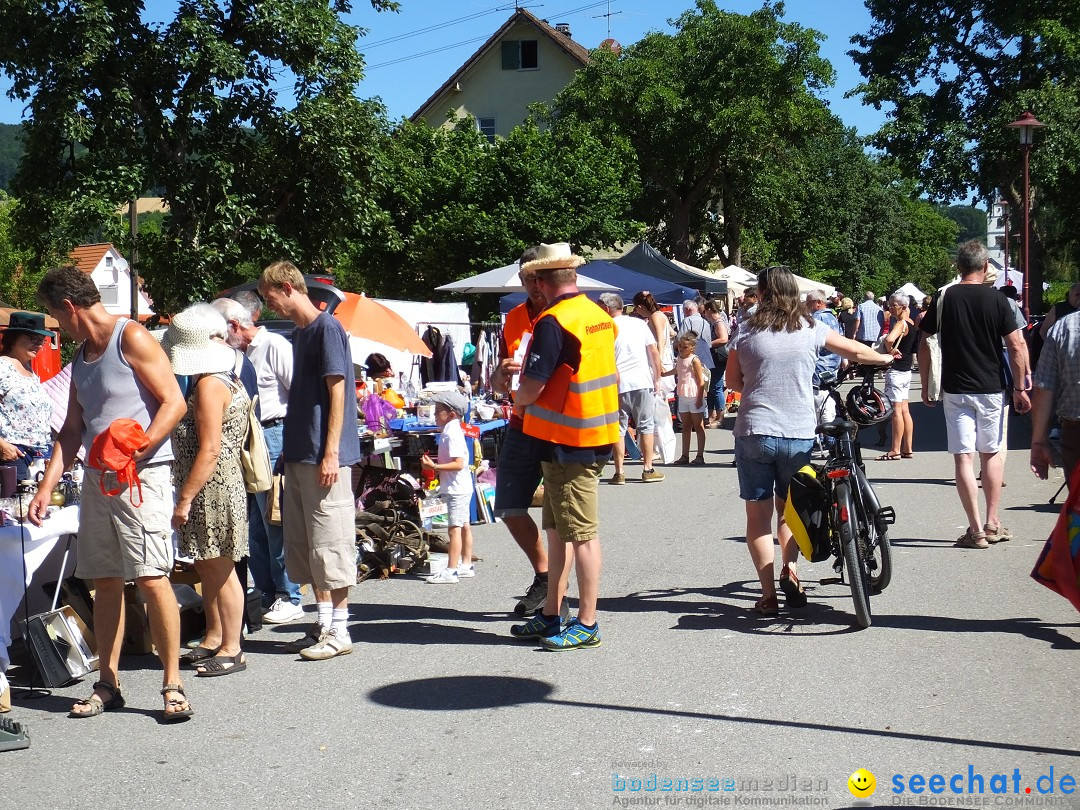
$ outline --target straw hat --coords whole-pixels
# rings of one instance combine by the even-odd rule
[[[234,368],[236,351],[227,345],[211,339],[210,335],[220,324],[207,315],[197,312],[185,311],[174,316],[162,339],[162,345],[169,357],[174,373],[181,376],[219,373]]]
[[[537,250],[537,258],[521,266],[522,272],[550,270],[566,268],[575,269],[585,264],[584,258],[574,255],[570,245],[564,242],[550,244],[541,243]]]

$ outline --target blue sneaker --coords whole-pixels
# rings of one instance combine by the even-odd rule
[[[598,623],[590,630],[581,624],[577,617],[573,617],[562,631],[553,635],[540,638],[540,643],[546,650],[565,650],[596,647],[601,645],[601,638]]]
[[[561,629],[561,620],[557,617],[553,619],[545,616],[539,611],[527,623],[511,626],[510,632],[513,637],[522,639],[541,638],[557,635]]]

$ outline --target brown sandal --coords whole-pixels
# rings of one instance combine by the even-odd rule
[[[759,615],[771,617],[779,615],[779,606],[776,594],[769,598],[763,597],[756,602],[752,610]]]
[[[77,700],[68,716],[75,718],[85,718],[98,716],[104,712],[122,708],[125,706],[125,700],[120,690],[119,686],[102,681],[98,681],[93,684],[93,692],[88,698]],[[83,712],[76,712],[74,706],[89,706],[91,711]],[[95,692],[102,691],[108,693],[109,697],[103,701]]]
[[[189,718],[193,716],[193,711],[181,684],[166,684],[161,690],[161,695],[166,699],[163,713],[162,722],[167,723],[175,722]],[[164,697],[170,692],[178,693],[182,699]],[[186,705],[185,709],[176,708]],[[170,707],[174,711],[169,711]]]

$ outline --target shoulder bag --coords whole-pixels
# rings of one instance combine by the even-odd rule
[[[257,416],[258,395],[249,398],[247,409],[247,429],[240,445],[240,460],[246,491],[250,493],[260,493],[271,489],[273,479],[269,455],[261,425]],[[233,386],[238,389],[244,388],[239,375],[242,366],[243,356],[238,352],[232,375]]]

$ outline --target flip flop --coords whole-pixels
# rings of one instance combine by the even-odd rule
[[[899,460],[904,457],[900,454],[886,453],[882,455],[875,458],[875,461],[884,461]]]
[[[233,674],[244,670],[248,667],[242,651],[233,656],[215,656],[203,661],[196,670],[196,677],[215,677]]]

